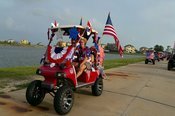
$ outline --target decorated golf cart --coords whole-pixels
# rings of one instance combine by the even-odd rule
[[[98,53],[98,46],[96,43],[95,46],[90,47],[90,54],[93,55],[94,59],[92,63],[92,67],[84,70],[80,77],[76,78],[77,70],[78,67],[75,66],[73,62],[81,63],[75,59],[78,59],[79,55],[76,55],[77,48],[79,45],[80,38],[84,37],[85,38],[89,39],[93,38],[93,42],[98,40],[98,35],[97,37],[98,32],[90,27],[85,27],[80,25],[60,26],[55,22],[52,26],[52,27],[48,29],[48,39],[49,43],[48,44],[47,49],[41,62],[43,66],[40,66],[35,73],[44,77],[43,81],[39,80],[35,80],[28,85],[26,92],[26,96],[27,102],[33,106],[36,106],[40,104],[43,100],[46,94],[49,93],[54,98],[53,102],[55,111],[59,114],[64,115],[62,114],[67,114],[71,109],[73,105],[74,101],[74,95],[73,91],[74,91],[78,88],[86,86],[91,86],[92,94],[96,96],[100,96],[102,94],[103,88],[103,72],[99,65],[100,64],[98,58],[99,60],[100,55]],[[56,38],[62,38],[61,41],[64,40],[64,37],[68,37],[70,41],[68,45],[64,46],[58,46],[51,43],[55,41],[59,41],[61,40]]]
[[[148,50],[147,49],[146,54],[145,64],[148,64],[150,61],[154,66],[155,62],[155,59],[154,50]]]

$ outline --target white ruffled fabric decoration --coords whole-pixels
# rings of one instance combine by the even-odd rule
[[[62,51],[60,52],[62,53],[56,53],[54,52],[55,48],[54,46],[51,50],[51,58],[55,60],[62,58],[65,53],[66,55],[66,53],[68,49],[68,47],[64,47]],[[55,63],[51,63],[50,66],[51,68],[55,66]],[[69,55],[68,54],[68,56],[69,56]]]

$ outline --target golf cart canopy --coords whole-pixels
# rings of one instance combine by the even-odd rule
[[[56,32],[60,29],[62,32],[63,30],[63,35],[66,35],[64,36],[69,35],[70,35],[69,30],[73,28],[75,28],[79,31],[80,35],[83,34],[87,27],[86,27],[79,25],[66,25],[64,26],[60,26],[52,28],[49,28],[51,31]],[[98,34],[98,32],[96,30],[92,29],[91,32],[91,34]]]

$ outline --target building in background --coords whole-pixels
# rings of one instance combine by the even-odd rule
[[[124,51],[127,53],[136,53],[137,50],[136,49],[133,45],[129,44],[125,46],[124,47]]]
[[[30,45],[30,42],[27,40],[22,40],[21,39],[20,44],[25,45]]]
[[[139,51],[144,54],[145,54],[148,49],[147,47],[140,47]]]
[[[8,38],[7,43],[15,43],[15,40],[11,39],[9,39]]]

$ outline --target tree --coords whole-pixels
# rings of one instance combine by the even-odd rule
[[[155,45],[154,48],[154,50],[158,52],[162,52],[164,49],[165,48],[161,45]]]

